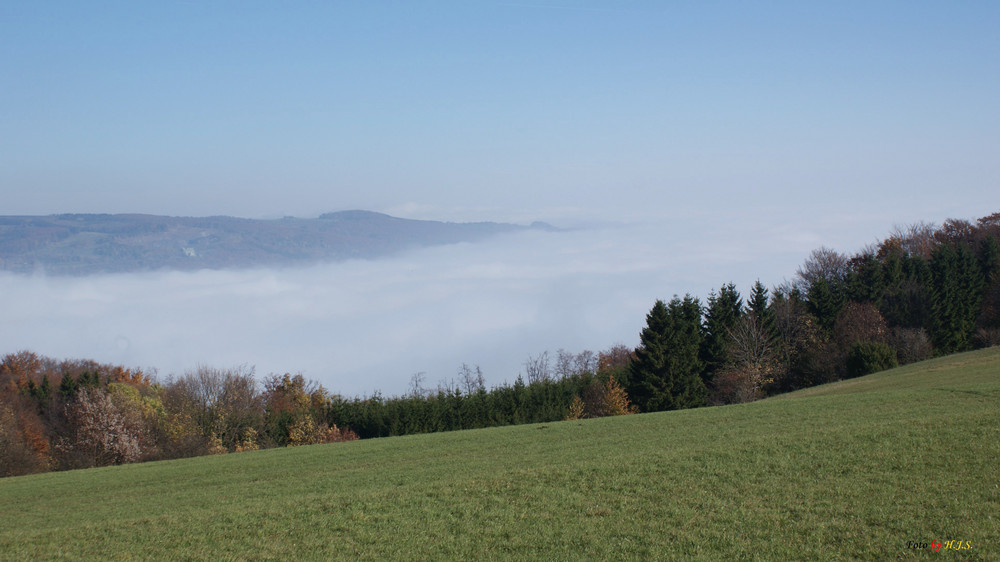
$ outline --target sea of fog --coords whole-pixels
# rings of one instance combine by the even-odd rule
[[[425,387],[453,378],[461,364],[480,365],[489,387],[515,379],[526,359],[544,352],[601,350],[618,343],[634,346],[654,299],[690,293],[703,299],[711,289],[732,281],[745,294],[756,278],[771,286],[791,277],[810,250],[830,241],[830,232],[848,232],[839,239],[853,245],[836,249],[851,252],[885,233],[886,225],[868,225],[869,232],[836,225],[713,222],[691,219],[632,225],[616,225],[557,232],[527,232],[497,237],[484,242],[422,249],[387,259],[333,263],[300,268],[229,271],[163,272],[72,277],[0,274],[0,354],[25,349],[58,359],[89,359],[158,371],[161,378],[206,365],[223,368],[243,365],[254,367],[259,378],[272,373],[300,373],[345,396],[405,393],[413,373],[424,373]]]

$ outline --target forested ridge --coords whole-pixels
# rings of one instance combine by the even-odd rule
[[[131,214],[107,215],[81,214],[41,216],[0,216],[0,270],[21,273],[45,272],[50,275],[78,275],[170,269],[188,271],[208,269],[270,267],[309,264],[317,262],[375,258],[414,248],[483,240],[492,236],[531,229],[552,229],[539,222],[529,227],[492,222],[460,223],[405,219],[368,211],[339,211],[308,219],[290,217],[268,220],[227,217],[177,217]]]
[[[461,365],[455,378],[429,390],[417,374],[405,396],[342,397],[296,375],[270,375],[259,382],[250,368],[216,369],[207,367],[161,380],[140,370],[88,361],[57,361],[25,351],[5,355],[0,363],[0,475],[10,475],[363,438],[677,409],[751,401],[783,392],[862,375],[935,356],[1000,344],[1000,212],[974,221],[949,220],[938,226],[921,223],[896,230],[887,238],[848,256],[823,247],[812,252],[791,281],[769,289],[757,281],[745,295],[728,282],[702,300],[689,294],[653,303],[635,349],[619,344],[597,353],[560,351],[528,358],[515,382],[488,388],[477,366]]]

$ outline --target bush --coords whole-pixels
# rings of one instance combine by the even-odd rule
[[[896,351],[899,363],[903,365],[927,359],[931,357],[933,353],[933,348],[929,338],[926,332],[923,328],[907,328],[897,327],[892,329],[890,337],[890,343]]]
[[[859,342],[852,346],[847,359],[847,369],[848,377],[857,377],[877,372],[898,366],[895,349],[887,344],[879,342]]]
[[[717,372],[713,379],[713,390],[709,401],[710,405],[720,405],[746,403],[761,399],[765,394],[762,388],[770,381],[762,371],[748,366],[741,369],[724,369]]]
[[[975,340],[978,347],[989,347],[1000,346],[1000,328],[981,328],[976,332]]]

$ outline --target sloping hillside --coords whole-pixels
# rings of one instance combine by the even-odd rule
[[[752,404],[588,420],[370,440],[4,479],[0,483],[0,553],[11,559],[70,558],[111,559],[133,558],[428,559],[510,558],[555,559],[907,559],[1000,559],[1000,491],[997,487],[1000,428],[1000,349],[990,349],[932,361]]]
[[[416,247],[480,240],[493,235],[532,228],[549,228],[541,223],[528,227],[498,223],[453,223],[403,219],[366,211],[345,211],[325,214],[316,219],[287,218],[274,220],[258,220],[227,217],[192,218],[145,215],[69,215],[0,217],[0,270],[25,273],[41,269],[50,274],[83,274],[168,269],[180,270],[259,267],[359,258],[373,258]]]

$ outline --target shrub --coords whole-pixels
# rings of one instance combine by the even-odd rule
[[[564,420],[578,420],[585,417],[585,405],[583,400],[577,395],[575,395],[570,405],[569,410]]]
[[[710,405],[721,405],[751,402],[759,399],[764,396],[762,389],[760,374],[750,369],[724,369],[717,372],[713,379],[713,391],[710,397]]]
[[[897,327],[892,329],[890,337],[890,344],[896,351],[898,360],[900,364],[907,364],[927,359],[931,357],[933,352],[933,347],[927,334],[923,328],[905,328]]]
[[[898,366],[896,351],[887,344],[879,342],[859,342],[852,346],[847,359],[847,370],[849,378],[866,375]]]
[[[979,347],[992,347],[1000,345],[1000,328],[980,328],[977,332],[975,338],[976,342]]]

